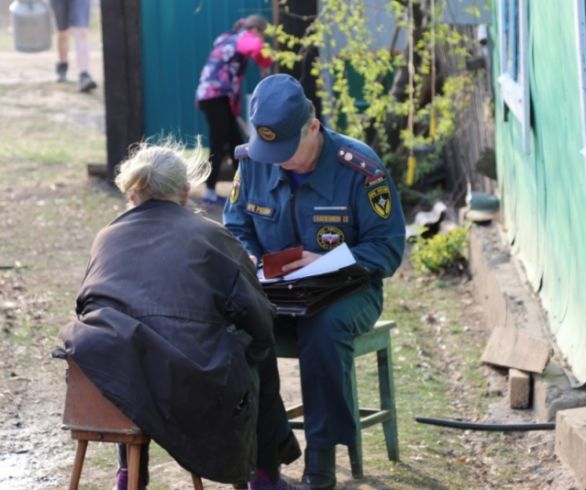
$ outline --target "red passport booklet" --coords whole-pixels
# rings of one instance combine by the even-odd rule
[[[284,265],[299,259],[302,257],[303,246],[296,246],[279,251],[263,255],[262,258],[264,278],[268,279],[284,275],[282,268]],[[291,270],[286,273],[292,272]]]

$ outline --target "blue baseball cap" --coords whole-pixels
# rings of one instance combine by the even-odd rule
[[[250,120],[254,128],[248,144],[248,153],[251,159],[264,163],[281,163],[290,159],[298,148],[301,136],[301,129],[309,118],[311,102],[307,99],[300,83],[290,75],[276,74],[263,79],[256,87],[252,95],[250,105]]]

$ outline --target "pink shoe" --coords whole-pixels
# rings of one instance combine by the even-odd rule
[[[125,467],[118,470],[116,477],[116,483],[113,490],[127,490],[128,484],[128,471]],[[139,483],[139,490],[146,490],[146,486]]]

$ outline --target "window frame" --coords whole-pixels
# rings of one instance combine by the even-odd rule
[[[574,3],[576,23],[576,48],[578,72],[580,108],[582,125],[581,124],[582,134],[582,142],[583,146],[580,151],[584,159],[584,174],[586,178],[586,6],[583,0],[575,0]]]
[[[521,124],[522,132],[522,144],[524,153],[530,153],[530,104],[528,62],[528,0],[498,0],[498,25],[500,60],[500,74],[498,81],[500,85],[502,98],[504,103]],[[509,58],[508,45],[509,28],[506,24],[506,10],[510,8],[511,2],[517,2],[517,23],[515,27],[518,33],[518,41],[516,45],[516,56],[517,76],[515,80],[508,71]]]

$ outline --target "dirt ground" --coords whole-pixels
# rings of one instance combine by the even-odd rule
[[[88,249],[95,232],[124,208],[124,200],[104,184],[87,179],[85,163],[104,161],[104,114],[99,50],[94,53],[92,67],[101,89],[90,95],[79,94],[73,82],[61,86],[54,82],[52,53],[25,55],[13,52],[4,37],[0,47],[0,93],[0,490],[51,489],[66,488],[75,447],[60,427],[64,396],[64,366],[49,355],[58,342],[57,329],[72,316],[75,293],[84,269]],[[407,351],[413,335],[402,326],[394,335],[397,388],[401,419],[400,430],[403,463],[393,466],[376,455],[376,444],[368,445],[365,459],[367,478],[352,481],[344,450],[338,449],[338,488],[353,490],[377,490],[398,488],[462,489],[505,488],[566,490],[579,487],[553,454],[553,432],[516,433],[507,436],[425,429],[436,439],[434,448],[425,450],[411,417],[427,406],[400,400],[407,398],[408,373],[424,374],[426,384],[440,376],[448,388],[449,405],[460,418],[500,422],[531,421],[531,413],[507,409],[506,380],[502,373],[474,364],[490,401],[481,412],[472,410],[465,364],[456,334],[448,333],[451,324],[443,317],[447,308],[465,328],[457,334],[476,338],[474,346],[477,356],[489,331],[475,302],[470,281],[455,281],[444,286],[452,301],[432,307],[424,296],[412,302],[398,301],[389,292],[389,302],[418,322],[435,336],[433,345],[417,351],[420,361],[411,363]],[[82,480],[86,489],[111,488],[115,454],[107,445],[91,444]],[[150,472],[158,477],[152,488],[189,489],[189,476],[174,463],[156,456]],[[418,287],[414,295],[438,294],[432,281],[420,281],[407,266],[393,280],[395,293]],[[287,405],[299,400],[298,374],[295,363],[281,362],[283,396]],[[300,461],[283,470],[288,477],[298,478],[303,470]],[[463,467],[461,473],[470,476],[453,484],[450,475]],[[206,489],[226,489],[232,487],[206,482]],[[218,218],[218,209],[207,209],[209,216]],[[70,162],[72,145],[76,146],[76,160]],[[224,182],[222,192],[228,193],[229,184]],[[192,196],[197,203],[200,188]]]

